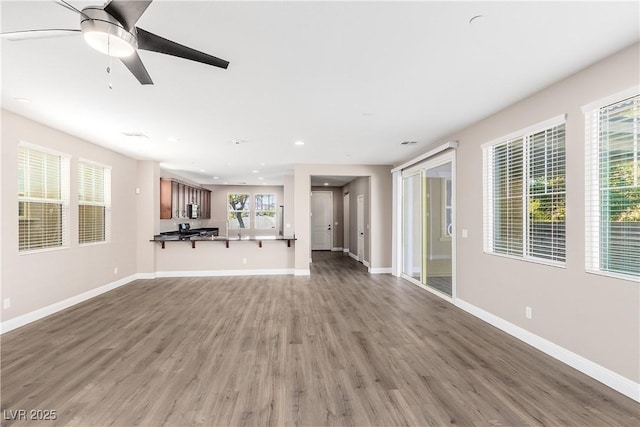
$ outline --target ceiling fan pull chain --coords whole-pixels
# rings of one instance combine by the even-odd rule
[[[112,62],[112,58],[110,54],[110,36],[108,33],[107,38],[107,50],[108,54],[109,62],[107,69],[108,79],[108,85],[109,89],[112,89],[111,68]]]

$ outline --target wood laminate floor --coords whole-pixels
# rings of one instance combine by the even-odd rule
[[[187,425],[229,426],[300,425],[313,426],[434,425],[486,426],[557,425],[592,426],[639,425],[640,405],[588,377],[539,352],[406,281],[386,275],[369,276],[363,266],[341,253],[320,253],[315,256],[311,277],[273,276],[161,279],[137,281],[2,336],[1,365],[3,425],[72,425],[76,426]],[[56,410],[56,421],[11,421],[17,410]]]

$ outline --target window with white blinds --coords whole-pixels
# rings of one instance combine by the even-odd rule
[[[80,160],[78,163],[78,219],[79,243],[83,244],[103,242],[108,242],[110,237],[110,212],[111,208],[110,191],[111,170],[109,167],[88,161]]]
[[[617,99],[595,108],[588,107],[586,113],[586,135],[587,139],[586,160],[586,204],[585,208],[586,267],[587,271],[602,273],[636,280],[640,277],[640,98],[636,88],[634,96]]]
[[[68,156],[40,147],[24,143],[18,145],[18,250],[22,252],[63,247],[67,245],[68,200],[69,184],[69,160]]]
[[[539,261],[556,265],[563,265],[566,258],[565,239],[565,225],[566,203],[565,178],[566,161],[565,154],[565,125],[563,116],[551,120],[495,142],[483,145],[484,213],[484,244],[485,252]]]
[[[276,217],[277,211],[276,194],[255,194],[255,209],[254,216],[255,218],[254,223],[256,229],[276,229]]]

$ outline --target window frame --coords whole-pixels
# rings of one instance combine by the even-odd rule
[[[582,106],[582,110],[584,114],[585,126],[585,240],[584,266],[587,273],[599,275],[636,282],[640,281],[640,276],[602,269],[601,248],[603,244],[600,225],[601,221],[602,202],[600,195],[602,189],[600,175],[600,161],[601,157],[600,150],[602,142],[600,138],[600,114],[603,109],[613,105],[621,103],[629,99],[640,96],[640,86],[635,86]],[[640,146],[636,146],[636,159],[640,159]]]
[[[564,239],[564,260],[547,259],[531,253],[529,242],[530,225],[529,212],[530,197],[535,194],[530,191],[528,183],[530,163],[529,152],[529,139],[539,133],[561,126],[565,126],[564,151],[565,161],[564,170],[565,184],[563,194],[566,208],[566,114],[562,114],[485,143],[481,146],[483,158],[483,250],[486,254],[561,268],[566,268],[566,231]],[[496,236],[493,223],[495,218],[493,186],[494,174],[492,162],[490,158],[494,148],[516,142],[521,141],[522,157],[522,203],[522,245],[521,254],[500,253],[495,251],[494,244]]]
[[[111,243],[111,173],[112,169],[111,166],[87,159],[81,158],[77,161],[78,204],[77,208],[78,218],[78,246],[87,246]],[[80,231],[81,223],[80,212],[81,206],[99,206],[104,208],[104,239],[84,242],[80,241],[81,235]],[[89,202],[81,200],[82,194],[82,187],[84,183],[80,177],[80,169],[82,165],[102,169],[103,173],[103,202]]]
[[[251,204],[252,194],[248,192],[228,192],[226,196],[227,214],[227,226],[228,230],[251,230]],[[231,223],[229,217],[232,212],[246,212],[249,220],[249,225],[243,228],[241,227],[231,227]],[[232,195],[246,195],[247,197],[246,208],[239,210],[235,209],[231,209],[231,205],[228,198]]]
[[[17,249],[18,255],[27,255],[69,249],[69,240],[70,178],[70,164],[71,156],[57,150],[23,141],[20,141],[17,145],[18,163],[20,155],[18,150],[25,149],[38,152],[47,155],[55,156],[60,158],[59,168],[60,190],[60,198],[52,199],[45,197],[37,197],[27,196],[25,191],[21,196],[20,189],[20,181],[24,180],[23,189],[29,188],[30,173],[25,176],[20,176],[20,168],[18,164],[18,178],[17,181],[18,187],[16,192],[18,204],[18,234]],[[20,215],[20,203],[50,203],[59,205],[61,210],[60,227],[60,245],[29,249],[20,249],[20,221],[27,221],[29,216],[25,214],[29,209],[29,205],[26,205],[22,215]]]

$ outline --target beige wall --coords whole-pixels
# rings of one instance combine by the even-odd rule
[[[137,203],[135,191],[137,179],[137,161],[6,111],[1,110],[2,134],[1,166],[2,182],[2,233],[1,284],[2,298],[11,298],[11,308],[2,310],[2,322],[17,317],[137,273]],[[32,143],[71,155],[70,172],[69,248],[44,252],[19,255],[17,247],[18,238],[17,229],[17,144],[21,141]],[[79,158],[94,160],[112,167],[112,227],[110,243],[85,246],[78,246],[77,183],[77,166]]]
[[[155,244],[155,257],[157,273],[161,275],[167,272],[180,272],[197,275],[202,274],[218,274],[231,271],[235,272],[242,271],[249,273],[267,272],[277,270],[279,274],[291,274],[294,266],[294,242],[291,242],[291,247],[287,247],[287,241],[264,241],[261,249],[257,241],[231,241],[227,249],[224,241],[214,241],[196,242],[196,249],[192,248],[190,242],[167,242],[163,250],[159,244]]]
[[[373,272],[390,271],[391,265],[391,245],[392,191],[391,166],[306,164],[297,164],[295,168],[295,198],[296,202],[295,217],[296,242],[295,259],[295,267],[297,274],[306,274],[309,270],[310,238],[310,176],[315,175],[369,177],[370,181],[370,197],[365,202],[369,207],[371,213],[370,218],[370,266]],[[350,210],[355,212],[355,202]]]
[[[585,273],[584,226],[584,166],[585,124],[581,106],[639,84],[640,65],[639,44],[631,47],[564,80],[486,119],[443,140],[458,140],[460,144],[457,153],[457,294],[459,298],[624,376],[640,383],[640,285],[636,282]],[[488,255],[483,252],[483,201],[481,144],[561,114],[567,114],[566,128],[567,184],[567,252],[566,269]],[[532,307],[533,319],[525,319],[525,306]],[[460,238],[462,229],[468,229],[468,239]]]

